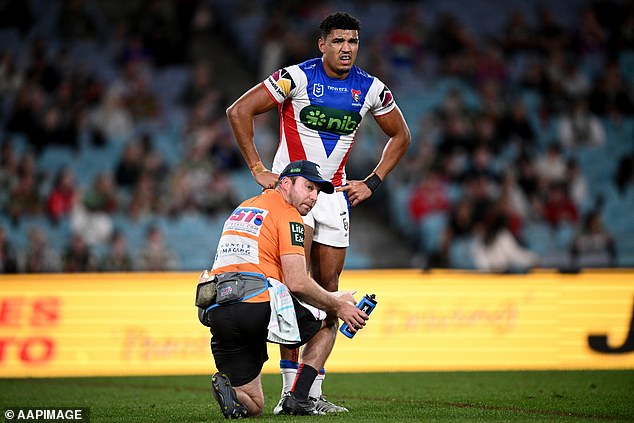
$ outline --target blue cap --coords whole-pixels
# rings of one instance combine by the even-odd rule
[[[331,195],[334,191],[334,187],[332,183],[322,178],[318,170],[319,166],[315,163],[307,160],[302,160],[289,163],[280,175],[280,179],[289,176],[301,176],[313,182],[318,186],[320,190]]]

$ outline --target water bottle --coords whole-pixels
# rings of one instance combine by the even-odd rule
[[[363,311],[369,316],[376,306],[377,302],[375,298],[375,294],[365,294],[362,298],[357,305],[357,309],[358,308]],[[349,338],[353,338],[356,333],[351,332],[349,327],[345,322],[339,329],[342,334]]]

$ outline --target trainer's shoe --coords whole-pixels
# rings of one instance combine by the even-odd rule
[[[246,418],[248,414],[248,411],[246,407],[237,401],[235,390],[231,386],[230,382],[226,374],[218,372],[212,376],[212,384],[214,397],[218,403],[225,418],[233,419]]]
[[[324,414],[319,412],[315,409],[315,405],[312,400],[308,398],[303,400],[297,399],[293,393],[289,393],[288,395],[283,398],[282,405],[282,410],[279,414],[300,415],[315,415]]]
[[[287,392],[283,392],[280,399],[275,407],[274,406],[273,413],[274,415],[278,415],[281,414],[283,410],[282,405],[285,399],[291,393]]]
[[[346,408],[335,404],[325,399],[323,395],[318,398],[308,398],[313,402],[315,406],[316,411],[321,414],[336,413],[345,413],[350,411]]]

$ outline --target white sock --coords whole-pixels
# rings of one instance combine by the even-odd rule
[[[283,384],[282,389],[282,394],[290,391],[294,383],[296,377],[297,371],[296,362],[294,366],[280,366],[280,372],[282,376],[282,380]]]
[[[311,386],[309,393],[309,397],[314,398],[319,398],[322,394],[322,384],[324,380],[325,376],[325,373],[319,372]]]

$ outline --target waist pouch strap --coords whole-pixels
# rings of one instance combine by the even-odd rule
[[[216,298],[215,303],[205,309],[205,312],[220,305],[244,301],[256,296],[267,290],[270,285],[264,275],[258,273],[248,272],[228,272],[216,275]]]

